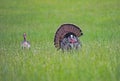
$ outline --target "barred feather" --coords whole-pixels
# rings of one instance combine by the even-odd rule
[[[59,49],[60,48],[60,44],[63,39],[67,34],[71,33],[78,37],[81,37],[79,36],[83,35],[82,30],[78,27],[76,25],[70,24],[64,24],[62,25],[61,25],[58,29],[55,34],[54,41],[54,43],[55,47]]]

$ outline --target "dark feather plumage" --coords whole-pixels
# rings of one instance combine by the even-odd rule
[[[61,47],[61,43],[65,37],[66,38],[70,36],[70,35],[74,35],[76,37],[81,37],[79,36],[83,35],[82,30],[77,26],[73,24],[65,24],[61,25],[58,29],[55,34],[54,40],[54,44],[57,49],[60,49]]]
[[[29,50],[30,46],[30,42],[26,40],[26,33],[24,33],[23,36],[24,40],[21,44],[21,46],[24,50],[24,48],[28,48]]]

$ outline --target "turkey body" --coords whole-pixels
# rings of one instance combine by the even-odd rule
[[[62,49],[63,51],[68,50],[77,49],[81,47],[81,43],[78,38],[79,36],[80,38],[83,34],[82,30],[77,26],[73,24],[62,24],[57,30],[54,37],[54,44],[57,49],[57,50]]]
[[[30,43],[28,41],[24,41],[21,43],[22,49],[26,48],[29,49],[30,47]]]
[[[68,37],[63,38],[63,39],[60,43],[60,47],[62,50],[63,51],[68,51],[73,49],[77,49],[76,50],[81,47],[81,44],[77,37],[75,37],[75,36],[71,38],[70,36]]]
[[[23,36],[24,40],[21,44],[22,49],[26,48],[29,49],[30,47],[30,42],[26,40],[26,33],[24,33]]]

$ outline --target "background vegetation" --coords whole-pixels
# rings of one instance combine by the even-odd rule
[[[0,3],[0,81],[120,81],[120,0],[1,0]],[[68,52],[62,53],[61,51],[57,51],[53,43],[55,33],[59,26],[65,23],[72,23],[80,27],[83,31],[84,35],[79,38],[82,43],[82,49],[78,51]],[[31,44],[31,50],[21,50],[20,44],[23,40],[22,36],[25,31],[27,34],[27,38]]]

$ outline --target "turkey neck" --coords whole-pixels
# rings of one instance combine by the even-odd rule
[[[24,35],[24,41],[26,41],[26,37]]]

